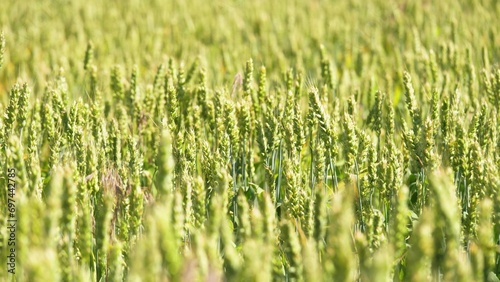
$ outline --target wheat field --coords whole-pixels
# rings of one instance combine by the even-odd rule
[[[500,16],[500,0],[423,1],[409,0],[272,1],[130,0],[50,0],[28,1],[3,0],[0,4],[0,205],[0,281],[500,281]]]

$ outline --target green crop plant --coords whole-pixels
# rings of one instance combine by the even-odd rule
[[[493,0],[471,1],[354,0],[270,1],[215,0],[208,5],[202,0],[145,1],[129,0],[22,1],[6,0],[0,4],[0,165],[0,281],[500,281],[500,32],[500,2]]]

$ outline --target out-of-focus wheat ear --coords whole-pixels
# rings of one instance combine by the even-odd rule
[[[101,147],[102,143],[104,142],[102,132],[103,128],[102,111],[102,106],[99,102],[99,101],[94,100],[91,105],[90,108],[90,114],[89,118],[90,126],[92,131],[92,135],[94,139],[96,146]]]
[[[5,39],[5,35],[3,31],[0,34],[0,70],[2,69],[4,62],[6,40]]]
[[[25,276],[37,281],[61,281],[60,267],[58,263],[57,252],[53,249],[47,247],[45,248],[38,248],[30,251],[30,254],[27,258],[23,264],[22,269],[18,275],[21,276],[22,272]]]
[[[242,247],[245,266],[242,270],[243,270],[242,276],[249,280],[262,281],[270,281],[272,273],[272,255],[268,254],[274,250],[274,242],[272,241],[265,240],[263,231],[264,225],[264,220],[263,216],[258,208],[253,208],[250,213],[250,218],[252,229],[252,237],[245,241]]]
[[[247,199],[243,192],[243,190],[239,190],[239,192],[236,196],[237,212],[237,240],[240,244],[244,242],[251,237],[252,231],[252,226],[250,220],[250,207],[248,203]]]
[[[297,232],[293,226],[291,221],[287,221],[282,223],[282,238],[284,245],[284,253],[288,262],[285,266],[286,273],[286,277],[291,281],[303,281],[303,271],[302,250]]]
[[[196,263],[195,269],[191,269],[192,275],[197,278],[192,280],[200,280],[208,276],[210,262],[206,252],[207,239],[199,233],[194,233],[191,239],[191,244],[190,248],[186,250],[187,258],[188,256],[190,262],[188,263],[187,267],[189,267],[189,263]],[[183,270],[182,277],[183,275],[183,279],[189,275],[187,270]]]
[[[83,129],[79,126],[75,131],[74,144],[76,152],[77,166],[80,176],[86,177],[87,175],[87,152],[88,152],[83,135]]]
[[[355,233],[355,239],[360,262],[360,277],[359,277],[361,281],[391,281],[392,265],[392,250],[391,245],[386,242],[383,242],[380,248],[370,253],[368,243],[361,232]]]
[[[493,209],[492,220],[494,240],[495,240],[498,245],[498,239],[500,235],[500,194],[498,188],[499,190],[500,184],[500,178],[497,174],[493,174],[491,181],[494,188],[492,189],[493,193],[492,199],[493,201]],[[495,269],[496,274],[499,271],[500,263],[498,259],[499,255],[497,252],[496,256]]]
[[[114,206],[114,194],[113,190],[116,187],[106,187],[98,192],[95,198],[95,206],[93,211],[93,215],[95,222],[95,246],[93,249],[93,254],[96,264],[96,270],[97,280],[106,279],[107,275],[108,262],[109,240],[112,214]]]
[[[347,182],[351,181],[349,175],[355,173],[357,165],[358,145],[358,137],[356,133],[356,127],[353,120],[351,116],[347,114],[344,114],[343,123],[344,131],[346,135],[344,146],[344,151],[343,149],[345,159],[344,172],[347,176],[344,180]]]
[[[158,98],[159,95],[163,92],[164,92],[164,84],[165,80],[164,80],[166,69],[164,64],[160,64],[157,69],[153,82],[153,90],[152,95],[153,93],[154,98]]]
[[[306,133],[304,125],[304,123],[299,106],[299,102],[297,99],[294,104],[293,126],[293,133],[295,141],[294,148],[299,157],[306,142]],[[335,141],[332,147],[336,147]]]
[[[144,157],[138,143],[137,139],[133,135],[129,135],[127,139],[127,145],[129,158],[128,161],[128,169],[130,173],[129,179],[129,183],[141,185],[141,178],[143,175],[144,162],[143,164]]]
[[[436,84],[438,81],[438,74],[439,69],[437,57],[435,52],[433,51],[435,50],[430,50],[429,53],[429,58],[430,70],[433,83]]]
[[[419,157],[417,153],[418,145],[418,137],[420,136],[415,136],[414,131],[408,127],[405,121],[403,121],[402,128],[402,138],[404,151],[406,154],[404,155],[405,159],[404,164],[414,173],[418,173],[418,170],[421,166],[421,162],[419,161]]]
[[[352,205],[353,200],[352,195],[349,191],[351,189],[346,189],[346,191],[335,194],[331,203],[331,208],[329,212],[329,227],[325,238],[326,244],[325,255],[323,260],[323,268],[325,273],[325,277],[331,277],[337,281],[353,281],[356,275],[356,257],[353,256],[354,250],[354,244],[351,231],[354,223],[354,219]]]
[[[110,279],[107,281],[123,281],[126,263],[122,254],[123,248],[123,243],[115,239],[110,243],[109,257],[108,259],[109,261],[107,278]]]
[[[193,203],[192,199],[193,195],[193,178],[188,173],[184,173],[186,181],[183,185],[183,192],[182,190],[183,198],[183,206],[185,221],[184,219],[185,240],[187,241],[189,240],[190,232],[193,228],[194,224],[194,218]]]
[[[203,226],[206,220],[206,191],[204,185],[203,179],[200,175],[194,178],[193,183],[192,197],[193,215],[194,219],[193,226],[195,229],[200,228]]]
[[[70,165],[53,172],[55,173],[62,174],[63,180],[62,180],[61,207],[62,213],[59,221],[60,233],[60,239],[58,244],[59,256],[59,261],[61,269],[62,279],[66,281],[74,280],[75,275],[76,263],[74,256],[74,247],[76,231],[76,224],[77,204],[76,199],[77,195],[76,186],[73,180],[75,176],[75,170],[74,165]]]
[[[303,269],[304,281],[324,281],[324,278],[322,270],[320,260],[322,254],[318,252],[318,248],[317,246],[318,242],[311,238],[309,238],[303,243],[302,247]]]
[[[94,51],[94,46],[92,42],[93,41],[88,41],[84,59],[83,68],[86,71],[88,71],[90,67],[93,63]]]
[[[140,184],[133,180],[130,184],[131,185],[130,189],[131,189],[129,196],[130,208],[129,214],[130,214],[129,226],[129,230],[132,244],[134,243],[138,236],[142,233],[143,219],[145,195]]]
[[[110,146],[108,148],[108,155],[111,160],[114,161],[117,167],[120,168],[122,167],[122,138],[120,130],[117,122],[116,119],[113,119],[110,124],[109,127],[109,142]]]
[[[396,200],[394,203],[396,206],[392,212],[390,230],[390,242],[394,249],[395,268],[395,272],[398,273],[401,269],[405,260],[408,247],[406,240],[409,234],[409,228],[410,218],[411,212],[408,206],[408,187],[403,185],[395,196]]]
[[[43,217],[44,225],[44,236],[47,238],[59,238],[58,231],[58,227],[59,221],[63,212],[61,208],[61,202],[63,190],[63,184],[64,178],[63,169],[58,167],[59,168],[54,169],[51,175],[50,181],[44,188],[42,196],[43,202],[45,203],[45,207],[47,211]],[[58,242],[57,240],[50,240],[46,247],[56,249]]]
[[[370,227],[368,231],[369,235],[369,239],[370,249],[374,252],[380,248],[380,246],[386,242],[387,238],[386,239],[385,228],[384,223],[385,219],[381,211],[376,209],[374,209],[372,213],[372,217],[370,221],[371,223],[369,227]]]
[[[59,157],[59,150],[60,138],[57,126],[55,123],[57,122],[57,118],[52,118],[50,117],[59,115],[55,114],[51,105],[45,104],[44,111],[45,120],[42,119],[42,124],[45,124],[46,134],[49,146],[50,146],[50,153],[48,161],[48,166],[50,170],[57,164]]]
[[[30,133],[27,137],[27,149],[29,161],[27,164],[28,175],[30,180],[30,189],[39,199],[41,196],[42,188],[40,156],[39,151],[41,131],[41,116],[40,118],[41,104],[38,98],[32,108],[31,120],[29,128]]]
[[[264,220],[262,212],[259,206],[255,205],[250,207],[249,214],[250,225],[251,231],[250,229],[251,234],[251,238],[254,239],[261,241],[264,237],[265,236],[264,231]],[[264,244],[264,242],[259,242],[260,244]]]
[[[437,142],[437,139],[440,128],[439,117],[440,108],[439,110],[439,98],[440,100],[439,93],[436,87],[432,89],[431,98],[431,102],[430,109],[431,113],[430,114],[430,118],[433,123],[434,130],[433,135]]]
[[[249,60],[248,60],[245,67],[245,71],[243,85],[243,90],[246,101],[251,101],[251,100],[253,96],[253,73],[254,69],[253,60],[251,59]]]
[[[277,234],[276,233],[277,229],[276,210],[270,195],[268,192],[263,192],[261,195],[262,199],[260,205],[262,207],[263,219],[263,235],[264,241],[271,242],[275,242],[277,238]]]
[[[314,230],[313,237],[317,245],[317,247],[320,253],[324,250],[325,246],[324,240],[326,235],[328,221],[327,223],[327,214],[328,210],[326,194],[322,192],[319,188],[315,193],[314,206]]]
[[[293,68],[289,68],[284,74],[285,79],[285,83],[287,95],[292,96],[293,96],[293,92],[294,76],[294,72]]]
[[[460,221],[461,211],[459,208],[459,201],[456,196],[454,187],[449,170],[445,171],[441,170],[434,173],[429,176],[431,205],[435,214],[435,228],[441,227],[441,229],[435,229],[433,236],[436,252],[434,259],[434,267],[441,269],[445,279],[455,281],[467,273],[462,272],[467,266],[462,263],[463,258],[460,250],[461,234],[461,219]],[[444,202],[450,203],[443,206]],[[444,243],[446,248],[441,248]],[[444,260],[439,258],[446,258]]]
[[[31,91],[28,87],[27,83],[24,83],[21,88],[18,103],[18,108],[17,125],[22,137],[23,129],[26,127],[27,123],[29,104],[29,100],[31,95]]]
[[[359,91],[356,91],[354,94],[350,95],[348,99],[347,100],[347,107],[346,105],[347,114],[350,115],[353,120],[355,120],[358,115],[358,110],[357,106],[358,101]]]
[[[470,214],[472,225],[476,225],[480,215],[479,210],[481,201],[487,193],[487,170],[485,163],[487,156],[483,155],[482,151],[478,143],[477,138],[472,138],[466,162],[468,167],[468,171],[466,175],[466,183],[468,183],[467,190],[470,194],[470,200],[468,204],[468,213]],[[471,227],[471,235],[476,233],[475,227]]]
[[[12,220],[16,220],[16,235],[15,242],[16,268],[15,273],[16,277],[37,277],[42,273],[33,273],[40,270],[40,265],[34,265],[30,259],[34,250],[42,251],[43,250],[52,250],[59,238],[57,236],[46,240],[39,240],[46,237],[45,223],[40,216],[46,212],[45,205],[41,200],[21,191],[17,191],[14,197],[16,208],[14,219],[10,217],[11,213],[6,210],[5,217],[0,216],[5,222]],[[55,262],[47,262],[47,267],[51,267],[52,271],[56,272],[55,267],[59,268],[57,257],[54,257]],[[7,264],[8,259],[6,254],[5,259],[0,258],[1,263]],[[6,240],[4,246],[8,246],[8,241]],[[8,225],[4,227],[6,230]]]
[[[200,59],[198,58],[196,58],[191,65],[188,70],[186,74],[185,83],[189,83],[195,75],[197,71],[200,71]]]
[[[285,187],[286,189],[286,193],[284,201],[285,210],[288,215],[293,218],[302,218],[304,214],[304,208],[301,204],[302,200],[300,180],[299,167],[297,161],[292,159],[293,160],[285,160],[283,172],[284,172],[284,179],[286,183]]]
[[[229,137],[230,145],[230,157],[236,156],[239,149],[240,140],[239,137],[240,137],[239,130],[237,122],[235,105],[232,104],[227,101],[223,105],[223,109],[225,117],[224,118],[224,126]]]
[[[382,118],[383,120],[383,107],[385,98],[385,94],[379,91],[377,91],[375,95],[375,101],[370,111],[368,116],[367,121],[370,126],[375,132],[380,140],[381,132],[383,125]]]
[[[2,31],[0,34],[0,70],[1,70],[5,62],[5,33]]]
[[[175,225],[175,221],[172,220],[175,207],[173,207],[175,200],[173,194],[169,194],[164,199],[163,203],[153,208],[153,212],[144,225],[149,226],[150,222],[154,220],[157,227],[156,235],[154,233],[147,236],[158,236],[160,253],[162,258],[161,260],[163,269],[167,271],[168,275],[173,279],[179,279],[179,277],[183,268],[184,260],[180,252],[182,246],[182,242],[178,236]],[[154,232],[152,229],[150,232]],[[173,252],[172,250],[177,250]]]
[[[189,102],[189,97],[187,94],[186,89],[185,72],[184,63],[181,62],[178,69],[176,91],[177,89],[177,99],[179,104],[180,114],[181,119],[185,119],[186,118],[188,114],[187,110],[187,106]]]
[[[225,126],[223,119],[219,119],[217,124],[218,124],[217,128],[219,129],[217,130],[223,130],[218,133],[218,151],[220,155],[224,161],[224,163],[227,163],[231,158],[231,153],[232,149],[231,144],[231,140],[229,134],[224,130]]]
[[[369,205],[374,207],[378,207],[382,205],[382,201],[384,196],[386,187],[382,177],[381,177],[383,173],[382,170],[386,169],[382,167],[383,161],[377,162],[377,152],[374,145],[370,142],[367,149],[367,175],[365,176],[367,181],[366,185],[362,185],[360,197],[363,201],[365,205]]]
[[[301,197],[302,195],[301,205],[303,208],[302,217],[300,220],[300,232],[301,236],[314,237],[315,220],[315,216],[314,211],[315,213],[314,201],[315,201],[313,192],[306,191],[302,190]],[[323,189],[318,189],[321,190],[326,191]]]
[[[500,103],[500,68],[497,68],[495,72],[494,73],[494,90],[493,88],[494,94],[494,99],[496,107],[497,110]]]
[[[368,268],[370,264],[371,254],[368,240],[366,234],[357,229],[353,235],[354,242],[354,246],[356,251],[356,257],[359,261],[359,266],[358,264],[359,271],[357,279],[361,281],[368,281],[369,276],[368,275]]]
[[[92,194],[98,192],[99,188],[99,178],[100,172],[103,167],[102,164],[99,164],[99,160],[98,153],[101,152],[104,154],[103,150],[99,150],[88,145],[87,150],[88,150],[87,155],[87,174],[85,175],[85,179],[88,184],[87,185],[88,192]]]
[[[413,227],[413,231],[409,242],[411,247],[408,252],[407,257],[404,279],[408,281],[428,281],[432,279],[431,268],[432,257],[434,254],[434,248],[432,235],[434,231],[434,215],[430,209],[424,209],[420,217]]]
[[[238,279],[243,263],[242,259],[236,249],[236,245],[234,241],[233,235],[234,231],[230,220],[226,219],[226,217],[221,217],[221,212],[219,211],[215,212],[215,211],[209,214],[209,222],[213,225],[217,225],[217,229],[220,229],[220,234],[221,254],[223,254],[223,266],[225,270],[224,276],[230,281],[234,279]],[[212,203],[214,205],[220,205],[221,198],[217,195],[216,195]],[[217,207],[216,210],[220,210]]]
[[[87,179],[78,182],[77,187],[77,195],[76,234],[74,245],[75,249],[75,254],[79,259],[79,265],[85,266],[91,268],[93,235],[92,224],[91,205],[90,195],[92,192],[89,193]],[[97,178],[97,175],[92,177]]]
[[[90,97],[93,101],[98,101],[102,100],[100,90],[98,87],[98,71],[97,66],[94,65],[90,66],[88,71],[89,73]]]
[[[322,45],[320,45],[320,51],[321,69],[321,73],[323,81],[323,84],[327,86],[329,90],[333,90],[333,73],[330,61],[329,60],[326,55],[325,47]]]
[[[471,52],[470,48],[467,48],[466,51],[464,68],[465,68],[464,72],[466,77],[466,82],[467,92],[469,100],[469,102],[473,108],[476,108],[478,104],[477,98],[478,98],[476,85],[477,81],[476,74],[476,70],[473,61],[471,57]]]
[[[492,227],[493,201],[488,198],[484,198],[479,205],[479,210],[477,230],[477,237],[478,245],[484,258],[483,259],[484,267],[482,271],[485,277],[491,272],[495,272],[495,264],[496,250],[497,246],[494,237],[494,230]]]
[[[435,123],[429,118],[425,121],[424,128],[422,131],[422,135],[420,139],[421,144],[421,148],[423,148],[423,154],[419,157],[423,163],[423,167],[429,172],[434,171],[439,164],[438,159],[436,155],[435,144],[435,139],[434,135],[435,129],[434,130]],[[424,199],[425,202],[428,199]]]
[[[271,262],[273,257],[269,255],[270,247],[268,242],[262,241],[253,238],[245,242],[242,249],[244,263],[244,267],[241,267],[241,273],[239,278],[245,281],[272,281],[272,266]]]
[[[220,225],[222,220],[227,220],[223,217],[225,210],[220,209],[222,202],[221,194],[214,194],[207,203],[207,220],[205,224],[205,228],[207,236],[211,237],[215,237],[219,235],[219,231]],[[230,233],[232,235],[232,229]]]
[[[178,238],[174,236],[171,224],[171,210],[172,198],[170,194],[168,198],[160,205],[153,208],[150,214],[146,219],[145,225],[148,227],[141,240],[137,241],[131,252],[129,262],[130,269],[127,275],[127,280],[132,281],[161,281],[162,269],[172,278],[177,278],[176,271],[181,267],[178,252]]]
[[[174,234],[176,236],[177,240],[183,240],[186,235],[185,226],[186,219],[183,204],[183,197],[181,191],[176,190],[173,196],[172,214],[171,218]]]
[[[249,108],[250,102],[244,102],[244,104],[238,104],[237,107],[236,112],[239,131],[239,138],[240,142],[239,146],[240,150],[238,153],[237,159],[240,159],[242,166],[241,170],[243,183],[246,187],[251,176],[251,162],[249,153],[251,149],[251,135],[253,131],[253,127],[251,114]]]
[[[266,100],[270,99],[267,97],[266,80],[266,70],[265,66],[261,66],[259,73],[258,84],[257,98],[257,102],[255,105],[255,114],[256,118],[260,119],[261,115],[263,112],[263,107],[270,104],[266,104]]]
[[[469,141],[465,133],[464,125],[458,123],[455,128],[455,133],[453,137],[452,136],[454,143],[450,147],[450,160],[454,171],[457,172],[457,177],[461,180],[466,176],[468,172],[467,161],[467,153],[469,149]]]
[[[124,79],[121,66],[115,65],[111,70],[110,88],[111,88],[113,95],[114,98],[117,103],[121,103],[123,102],[125,97],[124,84]]]
[[[141,109],[140,109],[142,105],[141,100],[139,88],[139,70],[137,65],[132,65],[132,72],[130,76],[130,83],[129,88],[126,95],[125,100],[129,115],[132,119],[137,125],[141,122],[140,117],[141,113]]]
[[[482,250],[475,241],[472,241],[468,247],[469,249],[469,258],[471,265],[472,275],[474,279],[474,281],[487,281],[485,278],[485,265],[484,261],[485,257],[483,252]]]
[[[166,87],[165,85],[166,90],[166,94],[167,100],[166,98],[167,111],[168,123],[171,131],[174,135],[180,130],[181,122],[181,115],[177,91],[172,80],[168,80]]]

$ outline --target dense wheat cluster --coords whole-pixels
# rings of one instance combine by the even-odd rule
[[[500,2],[494,0],[472,1],[361,0],[343,1],[247,1],[225,0],[209,2],[198,0],[149,1],[131,0],[21,1],[7,0],[0,3],[0,211],[0,281],[499,281],[500,255]]]

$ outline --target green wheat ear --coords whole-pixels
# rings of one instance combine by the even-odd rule
[[[325,277],[334,277],[336,281],[351,281],[355,277],[356,265],[356,256],[353,255],[354,250],[354,246],[351,233],[351,228],[354,222],[353,212],[350,197],[349,190],[334,194],[329,212],[330,224],[325,239],[327,245],[323,262],[323,268],[325,271]]]
[[[11,89],[9,97],[9,104],[5,112],[3,119],[3,123],[4,129],[3,134],[4,138],[8,138],[12,132],[11,131],[14,126],[15,121],[19,118],[18,114],[19,108],[19,102],[21,94],[21,87],[19,84],[15,84],[13,88]],[[4,140],[5,143],[9,140]]]
[[[409,281],[428,281],[431,277],[431,261],[433,254],[434,256],[432,233],[433,235],[433,224],[434,216],[431,210],[427,209],[426,208],[415,225],[414,223],[413,234],[410,240],[410,246],[412,246],[409,250],[407,256],[407,265],[412,267],[407,267],[405,273],[405,278]]]
[[[124,98],[125,98],[124,93],[124,83],[123,85],[124,78],[122,73],[122,69],[120,66],[116,65],[112,68],[111,73],[111,82],[110,87],[113,93],[113,95],[115,99],[115,101],[120,103],[123,102]]]
[[[74,258],[74,240],[76,233],[76,221],[77,205],[76,201],[77,193],[73,180],[75,173],[73,168],[69,167],[66,167],[55,172],[63,175],[61,199],[61,204],[62,214],[59,223],[61,230],[61,238],[59,244],[59,257],[63,280],[73,280],[75,275],[74,270],[76,262]]]
[[[333,72],[332,67],[330,62],[326,56],[326,53],[324,45],[321,45],[320,48],[321,69],[321,73],[324,85],[326,85],[327,86],[329,90],[333,90]]]
[[[2,30],[2,33],[0,33],[0,69],[2,69],[4,62],[5,46],[6,44],[4,32]]]
[[[94,54],[94,46],[92,42],[90,40],[87,45],[87,48],[85,54],[83,67],[85,71],[89,70],[89,69],[93,62]]]
[[[288,264],[286,266],[287,277],[292,281],[303,281],[303,263],[301,253],[302,248],[300,244],[299,237],[292,224],[289,220],[288,222],[282,224],[282,238],[284,242],[284,253],[287,259]]]

